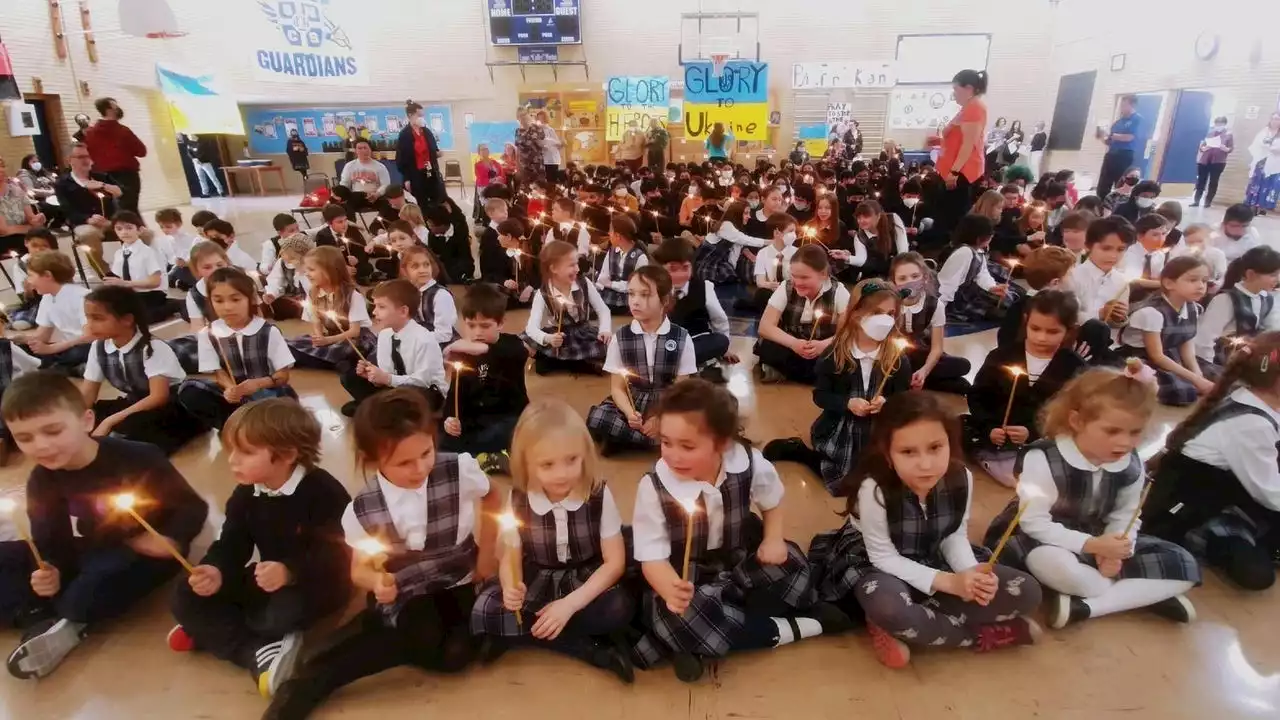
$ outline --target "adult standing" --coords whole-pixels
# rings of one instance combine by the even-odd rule
[[[1275,210],[1280,196],[1280,112],[1275,112],[1270,117],[1268,125],[1259,132],[1249,147],[1253,170],[1246,190],[1245,203],[1254,209],[1255,213],[1264,214],[1269,210]]]
[[[221,163],[221,150],[216,137],[208,136],[188,135],[189,145],[193,162],[200,185],[202,197],[210,197],[210,184],[216,196],[223,196],[223,190],[218,177],[217,165]]]
[[[43,226],[46,219],[43,215],[35,212],[23,187],[16,177],[9,177],[4,159],[0,157],[0,252],[16,251],[20,253],[24,247],[24,235],[30,228]]]
[[[396,163],[404,181],[404,187],[422,207],[442,201],[445,193],[439,169],[439,148],[437,140],[432,131],[427,127],[422,105],[412,100],[407,100],[405,108],[408,125],[402,128],[398,137]]]
[[[109,218],[113,215],[124,192],[122,188],[112,183],[110,177],[103,173],[93,171],[94,163],[86,145],[74,142],[68,155],[70,171],[59,177],[55,184],[55,193],[60,207],[65,214],[67,223],[73,230],[76,244],[85,244],[101,267],[107,267],[102,255],[102,243],[104,234],[109,228]]]
[[[306,179],[309,173],[309,149],[299,135],[298,130],[291,130],[286,146],[286,153],[290,161],[291,167],[302,176],[303,183],[305,188]]]
[[[670,135],[659,118],[651,117],[646,139],[647,157],[648,165],[656,174],[662,172],[666,159],[666,151],[670,141]]]
[[[985,173],[984,135],[987,119],[987,110],[983,97],[988,87],[988,73],[966,68],[953,77],[953,97],[961,109],[941,132],[942,149],[936,164],[937,170],[943,177],[947,191],[942,198],[941,214],[945,220],[943,230],[948,233],[968,210],[972,203],[971,188]]]
[[[93,160],[93,167],[99,172],[110,176],[112,182],[122,190],[118,203],[121,209],[137,213],[141,186],[139,158],[147,156],[147,149],[130,128],[121,123],[124,113],[114,98],[104,97],[95,101],[95,106],[101,118],[85,132],[84,142]]]
[[[1109,132],[1100,138],[1108,147],[1102,163],[1095,193],[1098,197],[1106,197],[1111,191],[1114,184],[1133,163],[1143,119],[1136,111],[1137,96],[1130,94],[1120,97],[1120,117],[1113,123]]]
[[[528,109],[520,107],[516,115],[518,126],[516,133],[516,144],[520,181],[525,188],[531,188],[533,183],[545,180],[544,145],[545,135],[540,127],[532,121]]]
[[[1008,135],[1007,122],[1006,118],[1002,117],[998,117],[995,121],[994,125],[991,130],[987,133],[985,142],[986,164],[992,166],[997,166],[1000,154],[1003,150],[1006,139]]]
[[[551,126],[549,113],[545,109],[539,111],[537,115],[538,125],[542,128],[543,136],[543,161],[545,168],[546,177],[549,183],[555,184],[560,182],[560,168],[563,163],[562,151],[564,142],[555,129]]]
[[[645,134],[639,129],[637,120],[633,119],[628,122],[622,137],[615,150],[616,157],[628,166],[633,173],[637,172],[643,164],[646,140]]]
[[[723,163],[730,161],[730,153],[733,140],[732,134],[726,133],[724,125],[720,122],[715,122],[708,136],[705,145],[709,160],[713,163]]]
[[[1234,149],[1234,137],[1232,132],[1228,130],[1228,120],[1224,115],[1214,119],[1213,126],[1200,144],[1197,159],[1197,179],[1194,197],[1191,207],[1198,207],[1204,197],[1204,207],[1209,207],[1212,203],[1217,191],[1220,177],[1227,164],[1228,157]]]
[[[1043,158],[1047,145],[1047,134],[1044,121],[1038,121],[1035,125],[1035,130],[1031,139],[1030,144],[1029,164],[1032,172],[1033,182],[1038,182],[1040,177],[1043,162]]]

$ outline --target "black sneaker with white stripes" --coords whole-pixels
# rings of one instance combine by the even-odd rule
[[[255,666],[251,671],[257,683],[259,691],[262,697],[270,699],[281,685],[291,678],[299,660],[302,646],[302,633],[291,633],[279,641],[267,643],[257,649],[255,653]]]
[[[85,625],[62,619],[50,619],[29,628],[24,634],[22,643],[8,656],[7,667],[9,672],[14,678],[22,679],[43,678],[50,674],[83,639],[85,634]]]
[[[1178,595],[1147,607],[1147,609],[1158,616],[1180,623],[1190,623],[1196,620],[1196,610],[1188,598],[1184,595]]]

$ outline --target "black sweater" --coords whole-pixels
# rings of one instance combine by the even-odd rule
[[[460,421],[464,426],[486,417],[519,415],[529,402],[525,381],[525,368],[529,355],[526,347],[517,335],[503,333],[484,355],[459,358],[469,367],[457,382],[451,383],[445,406],[445,416],[454,416],[455,393],[461,392],[459,400]]]
[[[133,493],[137,501],[135,510],[158,531],[186,549],[203,528],[208,512],[207,503],[195,492],[162,451],[153,445],[109,437],[97,441],[99,446],[97,457],[85,467],[77,470],[51,470],[37,465],[27,480],[27,511],[30,519],[32,536],[45,559],[64,573],[73,572],[77,565],[79,545],[73,535],[71,517],[77,517],[77,529],[89,548],[117,546],[146,530],[127,512],[115,509],[111,502],[112,496],[121,493]]]
[[[990,431],[1001,426],[1013,379],[1007,368],[1014,365],[1026,371],[1027,361],[1025,343],[1018,342],[999,346],[989,353],[975,378],[973,389],[969,395],[970,423],[974,437],[970,442],[980,447],[991,448],[989,439]],[[1037,420],[1043,405],[1072,378],[1087,367],[1086,362],[1070,349],[1062,348],[1056,353],[1038,380],[1032,385],[1026,376],[1020,377],[1007,425],[1027,427],[1029,431],[1028,443],[1040,439]],[[1014,447],[1006,444],[1006,449]]]
[[[331,593],[340,591],[348,584],[350,553],[344,541],[341,518],[351,498],[344,487],[329,472],[316,468],[307,473],[292,494],[273,497],[264,494],[256,496],[253,485],[238,485],[226,504],[226,519],[219,537],[210,547],[201,564],[216,566],[226,577],[240,572],[249,561],[256,547],[261,561],[279,562],[286,565],[294,584]]]

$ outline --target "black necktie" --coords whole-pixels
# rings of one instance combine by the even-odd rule
[[[391,357],[394,374],[398,376],[403,376],[408,374],[404,360],[400,351],[401,343],[401,339],[393,335],[391,343]]]
[[[1143,278],[1151,279],[1152,267],[1152,262],[1153,254],[1149,253],[1144,256]]]
[[[129,259],[130,260],[131,253],[127,251],[122,251],[122,269],[121,276],[124,281],[132,281]]]

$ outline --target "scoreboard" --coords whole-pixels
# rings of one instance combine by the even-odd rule
[[[492,44],[499,46],[581,44],[580,0],[487,0]]]

